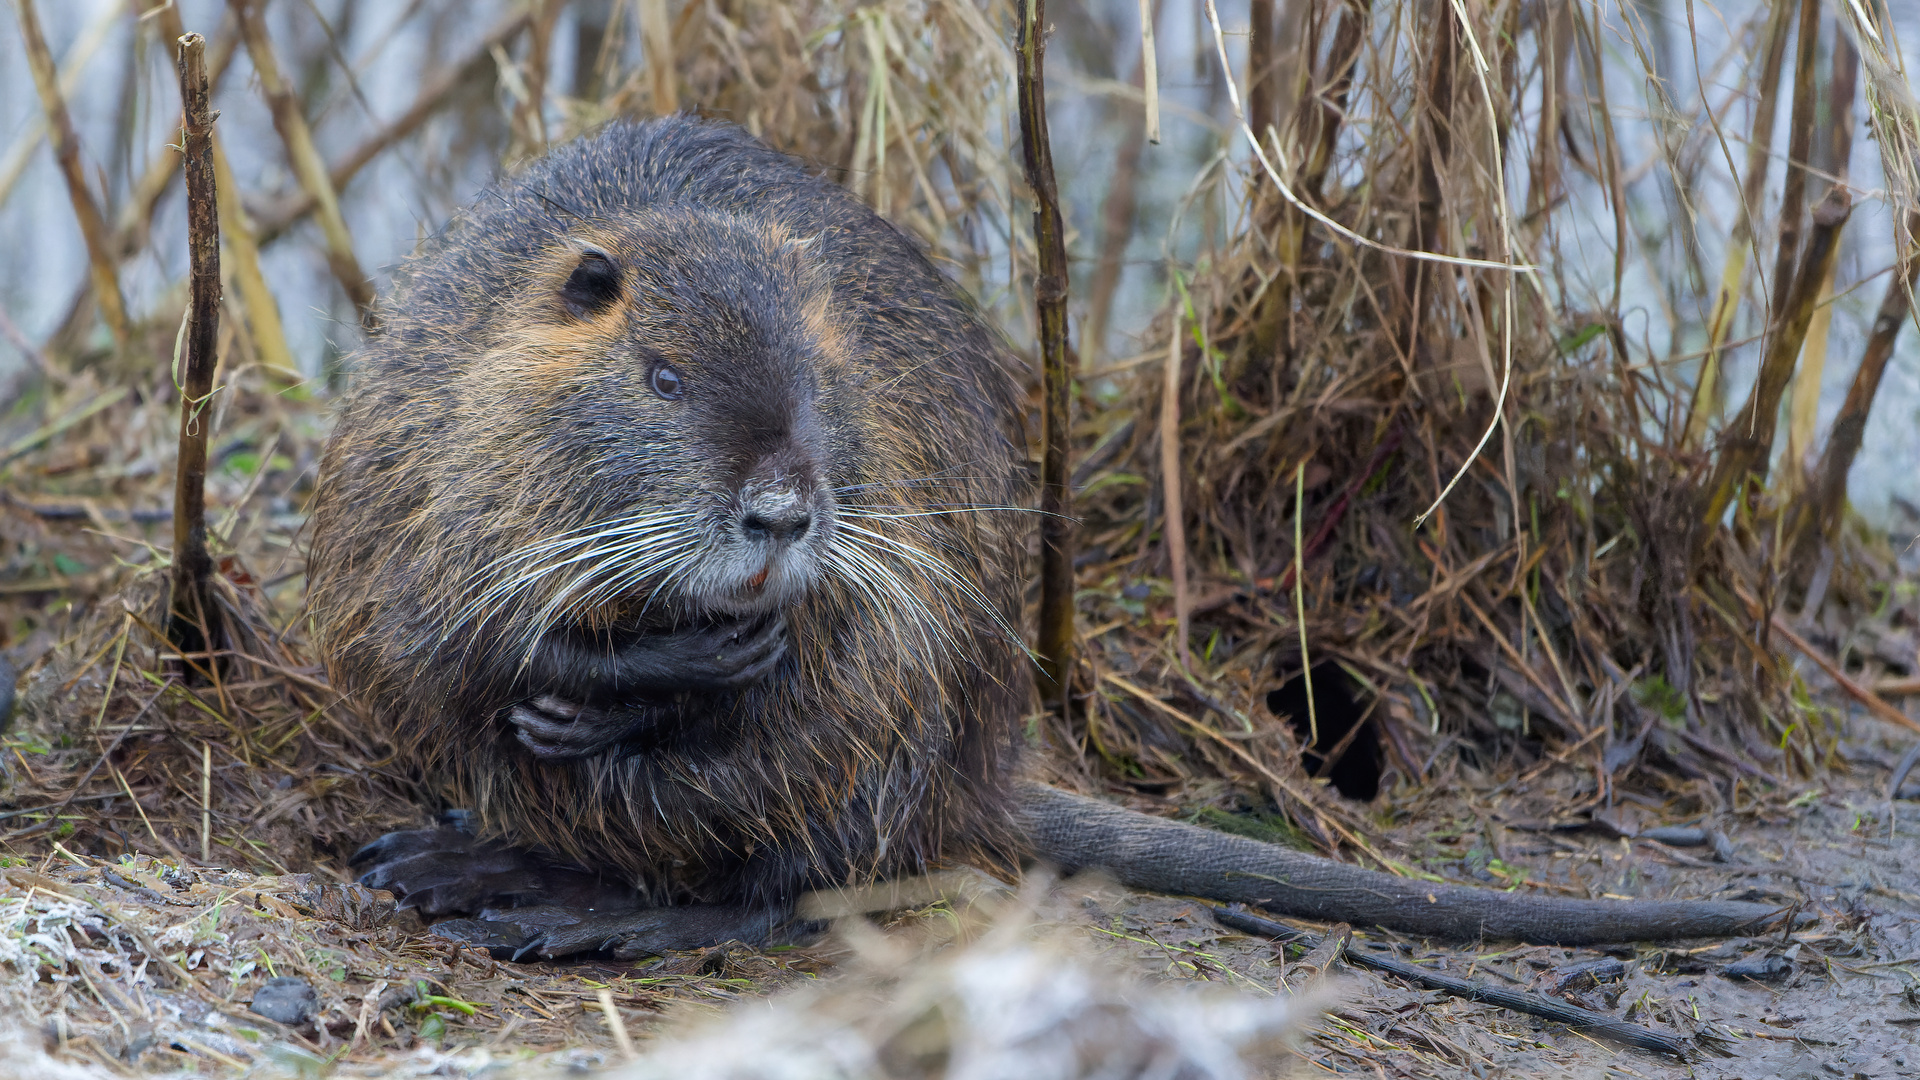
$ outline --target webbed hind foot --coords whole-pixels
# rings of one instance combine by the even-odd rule
[[[619,960],[631,960],[677,950],[700,948],[735,941],[754,946],[766,945],[783,919],[772,909],[714,905],[699,905],[604,911],[545,905],[483,912],[479,918],[447,920],[433,925],[433,934],[488,950],[497,960],[553,959],[588,953],[606,953]]]
[[[631,888],[605,883],[582,869],[558,865],[526,850],[479,838],[451,824],[435,828],[391,832],[362,847],[349,860],[351,866],[361,871],[357,880],[366,887],[393,891],[403,908],[416,908],[424,915],[477,914],[484,910],[546,904],[584,908],[631,908],[635,899]]]

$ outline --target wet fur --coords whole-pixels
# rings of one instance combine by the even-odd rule
[[[648,903],[786,904],[800,891],[964,861],[1007,863],[1016,856],[1008,805],[1016,721],[1028,702],[1028,666],[1015,635],[1028,519],[1013,509],[1026,503],[1023,438],[1003,344],[911,241],[842,189],[731,127],[676,118],[612,127],[553,153],[485,196],[410,262],[368,349],[322,466],[309,571],[312,615],[333,676],[392,736],[402,762],[451,805],[470,807],[482,835],[550,853],[631,883]],[[667,700],[636,738],[576,762],[540,762],[518,745],[506,711],[528,695],[527,662],[543,631],[668,624],[722,608],[696,559],[608,589],[618,564],[583,582],[598,542],[579,539],[640,516],[709,513],[757,453],[753,432],[793,427],[791,386],[811,382],[826,483],[840,506],[844,564],[824,566],[811,587],[769,580],[770,604],[785,596],[792,644],[773,677],[750,687]],[[717,440],[646,391],[646,365],[662,355],[689,372],[690,392],[726,396],[740,429]],[[618,301],[585,311],[560,295],[585,251],[605,252],[623,271]],[[558,554],[578,560],[563,570],[535,573]],[[663,526],[700,536],[706,519]]]

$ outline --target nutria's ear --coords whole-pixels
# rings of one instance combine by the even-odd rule
[[[584,249],[581,254],[579,261],[560,290],[560,299],[575,317],[585,318],[599,313],[619,300],[622,293],[621,269],[606,253],[594,249]]]

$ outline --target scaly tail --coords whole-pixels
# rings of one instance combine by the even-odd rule
[[[1030,843],[1031,856],[1067,872],[1099,867],[1130,888],[1256,905],[1278,913],[1452,940],[1513,939],[1536,944],[1579,945],[1747,935],[1776,923],[1789,912],[1771,905],[1729,901],[1573,900],[1503,892],[1399,877],[1233,835],[1159,818],[1038,784],[1022,783],[1016,790],[1016,815]]]

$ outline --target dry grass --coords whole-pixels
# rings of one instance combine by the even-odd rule
[[[1383,736],[1389,769],[1417,784],[1448,745],[1464,743],[1472,765],[1513,753],[1522,768],[1563,766],[1586,773],[1562,814],[1610,804],[1614,784],[1678,790],[1701,780],[1777,783],[1830,764],[1836,730],[1809,699],[1767,618],[1788,605],[1790,534],[1768,490],[1721,516],[1706,501],[1736,440],[1690,442],[1688,357],[1652,355],[1630,337],[1619,278],[1654,266],[1618,172],[1635,164],[1606,119],[1618,111],[1598,51],[1623,32],[1580,5],[1544,5],[1523,24],[1515,7],[1375,5],[1369,13],[1335,3],[1306,5],[1307,47],[1285,57],[1298,103],[1266,131],[1271,172],[1250,161],[1244,184],[1223,170],[1205,177],[1196,202],[1237,200],[1233,243],[1189,267],[1171,266],[1177,295],[1157,326],[1179,361],[1177,384],[1151,375],[1120,383],[1118,404],[1088,415],[1082,493],[1087,716],[1056,730],[1057,742],[1092,771],[1186,803],[1219,797],[1216,776],[1265,793],[1320,845],[1339,845],[1339,806],[1311,789],[1298,757],[1311,733],[1274,722],[1260,698],[1310,664],[1320,681],[1345,680]],[[1910,590],[1890,594],[1891,551],[1834,529],[1820,595],[1809,595],[1804,564],[1790,600],[1814,613],[1846,605],[1844,639],[1868,594],[1882,600],[1869,621],[1899,641],[1916,620]],[[1611,220],[1618,240],[1610,299],[1562,252],[1580,212]],[[1895,110],[1875,118],[1894,172],[1919,160]],[[1644,163],[1682,186],[1699,184],[1699,147]],[[1526,273],[1388,255],[1389,247],[1540,268]],[[1665,287],[1703,314],[1714,298],[1684,267]],[[1758,337],[1782,332],[1757,301]],[[1912,665],[1896,647],[1867,662]]]

